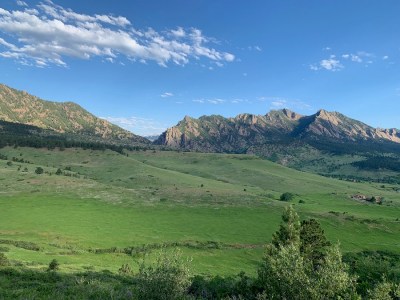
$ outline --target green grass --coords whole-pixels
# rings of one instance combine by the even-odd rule
[[[143,151],[131,152],[126,156],[110,151],[96,151],[77,149],[68,149],[64,151],[26,148],[4,148],[0,153],[12,157],[22,158],[32,163],[15,163],[8,167],[5,160],[0,160],[0,240],[25,241],[35,243],[40,247],[40,251],[33,251],[10,245],[0,245],[9,248],[5,255],[12,261],[33,269],[45,269],[54,257],[61,263],[61,271],[67,273],[89,270],[100,271],[106,269],[116,273],[122,264],[129,263],[135,270],[143,253],[132,256],[121,253],[93,254],[94,249],[122,248],[178,243],[186,255],[193,258],[192,269],[193,273],[229,275],[236,274],[243,270],[253,275],[263,254],[263,245],[268,242],[278,227],[282,210],[286,203],[277,200],[283,192],[293,192],[296,196],[292,202],[302,218],[312,217],[319,220],[331,241],[340,241],[344,251],[387,250],[400,253],[400,243],[398,237],[400,233],[400,194],[394,190],[399,186],[370,183],[358,183],[336,180],[293,170],[253,156],[236,155]],[[349,197],[357,193],[384,197],[384,205],[368,204],[353,200]],[[190,243],[206,245],[208,240],[219,243],[219,248],[189,247]],[[57,169],[71,168],[66,173],[77,177],[53,175]],[[48,173],[37,175],[34,171],[39,165]],[[148,254],[151,260],[156,250],[149,249]],[[29,172],[21,172],[26,167]]]

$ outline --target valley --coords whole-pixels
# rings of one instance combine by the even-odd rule
[[[287,203],[279,200],[281,193],[289,192],[295,195],[291,201],[302,218],[315,218],[321,223],[330,241],[340,241],[343,252],[359,252],[363,250],[384,250],[399,253],[400,211],[399,185],[371,183],[358,183],[328,178],[294,170],[251,155],[223,154],[209,154],[169,151],[126,151],[122,154],[108,150],[100,151],[77,149],[54,150],[7,147],[0,150],[7,160],[0,160],[1,204],[0,232],[1,236],[0,246],[8,249],[5,253],[9,259],[28,268],[45,269],[51,259],[57,258],[62,272],[96,271],[107,270],[115,272],[125,263],[137,269],[137,262],[145,256],[150,258],[164,245],[170,250],[177,246],[183,250],[185,255],[192,258],[192,269],[195,274],[222,275],[234,275],[242,271],[254,274],[265,245],[280,222],[280,214]],[[351,199],[356,194],[383,198],[382,205]],[[19,247],[17,242],[27,242],[37,245],[39,252]],[[30,163],[13,162],[12,157],[22,159]],[[37,167],[43,168],[44,174],[35,174]],[[127,255],[125,248],[135,248]],[[55,175],[58,169],[62,170],[61,175]]]

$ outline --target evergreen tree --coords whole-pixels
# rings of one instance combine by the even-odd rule
[[[301,243],[300,246],[300,250],[303,256],[312,261],[314,268],[316,268],[321,264],[326,252],[327,247],[331,245],[331,244],[326,238],[323,230],[318,222],[314,219],[310,219],[308,220],[304,220],[301,222],[300,235],[300,239]]]
[[[262,263],[258,271],[258,284],[263,291],[258,297],[258,299],[298,299],[302,300],[333,299],[357,299],[359,298],[355,290],[355,278],[349,275],[347,265],[342,262],[341,253],[338,246],[330,247],[326,245],[327,242],[319,225],[314,221],[305,222],[303,228],[300,228],[299,218],[293,207],[289,206],[285,210],[282,216],[282,223],[279,229],[273,236],[271,244],[267,245],[266,252]],[[314,252],[308,248],[314,244],[318,248],[318,252]],[[318,268],[316,269],[314,265],[314,258],[318,256]],[[324,250],[324,254],[321,258],[317,255]],[[299,233],[303,231],[302,235]]]
[[[298,243],[300,240],[300,223],[298,215],[294,210],[293,206],[289,205],[291,206],[286,207],[282,216],[282,220],[283,222],[280,226],[279,230],[273,234],[272,240],[272,244],[276,247],[280,245],[284,246],[293,243]]]

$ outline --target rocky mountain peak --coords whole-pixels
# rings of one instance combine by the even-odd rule
[[[287,109],[273,110],[265,115],[240,114],[233,118],[225,118],[221,116],[203,116],[198,119],[194,119],[187,116],[176,126],[167,130],[162,138],[158,139],[155,143],[183,148],[209,152],[229,152],[242,151],[256,147],[264,147],[263,145],[273,144],[280,141],[290,141],[305,142],[310,139],[314,141],[323,140],[337,141],[341,143],[350,142],[367,141],[372,143],[391,142],[400,143],[400,132],[394,129],[385,130],[376,129],[361,122],[347,117],[337,112],[330,112],[323,109],[310,116],[304,116]]]
[[[284,108],[283,110],[282,108],[282,113],[288,118],[292,120],[299,120],[302,116],[303,115],[297,114],[297,113],[290,110],[286,108]]]
[[[340,118],[336,112],[329,112],[323,109],[321,109],[315,114],[316,118],[316,119],[320,119],[328,122],[336,126],[340,124],[342,122]]]

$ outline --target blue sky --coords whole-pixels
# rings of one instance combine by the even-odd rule
[[[140,0],[97,1],[35,0],[2,0],[0,4],[0,82],[28,92],[47,100],[76,102],[91,112],[141,135],[157,134],[174,125],[186,115],[196,117],[213,114],[232,116],[242,113],[264,114],[273,109],[289,108],[303,114],[311,114],[322,108],[343,113],[377,127],[400,127],[400,2],[396,0],[372,1],[335,0],[327,1],[294,1],[171,0],[166,1]]]

